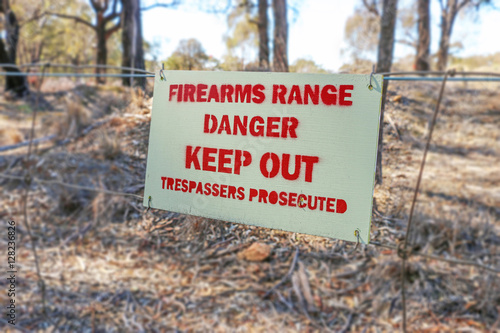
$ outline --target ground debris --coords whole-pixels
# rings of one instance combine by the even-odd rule
[[[244,260],[257,262],[262,261],[268,258],[271,253],[271,247],[268,245],[264,243],[258,242],[256,242],[252,244],[252,245],[238,253],[238,258],[240,259],[244,259]]]
[[[0,152],[0,172],[24,178],[24,166],[31,164],[35,177],[90,188],[101,188],[138,196],[117,196],[53,184],[32,183],[28,208],[33,233],[39,248],[40,264],[46,287],[50,320],[43,314],[35,266],[23,219],[21,201],[25,180],[1,179],[0,216],[18,221],[17,254],[20,268],[18,325],[28,331],[99,331],[111,332],[156,331],[373,332],[401,330],[401,261],[395,248],[360,244],[219,221],[145,208],[142,201],[150,118],[151,98],[142,93],[117,87],[107,89],[84,86],[72,89],[82,105],[72,105],[72,116],[62,117],[63,107],[69,103],[63,92],[45,93],[46,106],[37,129],[37,137],[68,135],[73,138],[62,145],[49,141],[39,142],[29,163],[24,160],[26,146]],[[451,82],[447,85],[443,111],[439,116],[427,162],[410,239],[413,250],[430,255],[474,261],[492,267],[500,267],[498,252],[500,244],[500,134],[500,99],[497,92],[483,86],[466,88]],[[390,83],[384,127],[384,183],[375,188],[371,237],[372,243],[397,245],[404,239],[409,209],[429,122],[436,98],[436,85],[432,83]],[[500,299],[498,274],[477,267],[454,264],[412,255],[408,260],[406,273],[408,324],[409,330],[427,332],[494,331],[500,328]],[[31,106],[17,103],[2,103],[0,124],[2,135],[9,138],[5,145],[26,140]],[[56,122],[50,117],[63,119],[60,126],[42,126]],[[86,132],[85,128],[99,122],[99,128]],[[6,237],[1,237],[0,248],[6,248]],[[5,294],[1,292],[0,303],[4,304]]]

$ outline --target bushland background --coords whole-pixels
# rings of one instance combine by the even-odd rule
[[[499,255],[500,235],[500,99],[496,82],[448,82],[445,91],[427,160],[408,245],[416,254],[410,256],[403,271],[397,249],[405,240],[410,207],[426,139],[437,100],[440,82],[388,82],[384,105],[383,134],[372,221],[372,245],[358,245],[342,241],[211,220],[164,211],[144,209],[142,202],[152,98],[152,79],[142,78],[114,78],[48,77],[42,73],[131,74],[131,69],[156,71],[164,64],[166,69],[276,71],[308,73],[333,73],[310,59],[288,60],[288,28],[309,2],[277,0],[204,2],[125,0],[30,1],[12,0],[0,2],[1,21],[0,58],[5,73],[31,72],[28,76],[3,76],[0,100],[0,214],[5,231],[0,239],[1,249],[7,249],[7,220],[17,221],[17,260],[16,325],[10,325],[4,313],[0,319],[1,331],[266,331],[381,332],[399,330],[434,332],[492,332],[500,329]],[[370,73],[374,64],[377,72],[444,70],[500,72],[500,53],[460,57],[458,51],[469,46],[453,41],[454,24],[471,14],[479,19],[485,11],[497,10],[495,1],[450,0],[434,1],[362,0],[346,22],[344,34],[351,60],[337,70],[346,73]],[[206,54],[202,40],[184,39],[167,59],[158,59],[158,47],[142,34],[142,13],[149,10],[176,9],[195,5],[205,13],[227,16],[226,53],[221,59]],[[395,42],[409,45],[414,51],[406,57],[393,58]],[[439,34],[432,34],[431,21],[439,16]],[[9,301],[5,291],[0,292],[1,307]],[[437,50],[431,47],[430,39],[439,39]],[[28,156],[32,128],[35,141]],[[402,300],[402,281],[406,292]]]

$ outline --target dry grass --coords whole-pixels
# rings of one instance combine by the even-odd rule
[[[30,219],[40,252],[42,274],[46,283],[49,315],[61,331],[93,331],[120,332],[151,331],[216,331],[296,332],[309,331],[389,332],[401,329],[400,261],[394,250],[372,246],[358,246],[342,241],[253,227],[154,210],[146,213],[140,200],[54,186],[36,185],[31,192],[29,204]],[[496,91],[450,84],[435,132],[418,203],[411,238],[416,250],[429,254],[475,261],[498,269],[500,238],[500,102]],[[35,157],[36,175],[42,178],[142,195],[146,159],[151,99],[138,93],[98,91],[85,87],[77,92],[92,121],[111,117],[102,127],[67,145]],[[409,327],[412,331],[433,332],[479,332],[500,330],[500,299],[498,275],[475,267],[456,265],[414,256],[409,259],[406,277]],[[410,203],[423,150],[423,142],[436,98],[436,84],[399,84],[390,84],[385,131],[384,184],[375,188],[376,208],[373,215],[372,240],[397,245],[404,238]],[[18,325],[30,331],[51,331],[55,326],[43,316],[33,259],[21,213],[22,182],[0,179],[3,192],[0,215],[18,221],[19,294],[15,297],[19,307]],[[0,172],[23,175],[23,163],[13,163],[25,151],[21,149],[0,154]],[[272,249],[268,259],[255,262],[244,260],[240,254],[256,241]],[[18,124],[22,134],[29,117],[27,113],[10,122]],[[116,103],[128,97],[129,104],[123,107],[105,103]],[[54,102],[54,113],[68,104]],[[6,294],[1,292],[0,304],[6,304]],[[7,240],[0,238],[2,248]]]
[[[92,111],[86,108],[78,97],[69,95],[64,101],[64,110],[65,110],[61,116],[56,118],[52,117],[52,122],[46,125],[52,128],[49,130],[56,133],[60,139],[62,139],[75,136],[81,133],[84,128],[91,124],[92,120]]]
[[[98,144],[97,152],[102,155],[103,158],[112,160],[118,157],[121,153],[120,140],[117,134],[112,132],[104,131],[100,131],[98,137],[97,146]]]
[[[20,130],[16,128],[0,128],[0,143],[1,141],[3,145],[10,145],[18,143],[24,141],[24,136]]]

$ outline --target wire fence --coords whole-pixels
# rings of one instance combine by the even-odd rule
[[[21,68],[35,68],[39,67],[44,68],[72,68],[76,70],[91,69],[108,69],[126,71],[131,71],[135,73],[154,74],[154,72],[136,68],[119,66],[107,65],[96,65],[98,64],[90,65],[77,65],[69,64],[47,63],[33,63],[17,65],[13,64],[5,63],[1,63],[0,67],[7,68],[14,68],[12,69]],[[45,73],[45,75],[49,75],[51,73]],[[34,72],[29,74],[36,74]],[[69,74],[68,72],[64,74]]]
[[[129,67],[125,67],[109,65],[81,65],[48,63],[34,63],[17,65],[1,63],[0,67],[7,68],[35,68],[39,67],[52,68],[72,68],[76,70],[74,73],[64,72],[0,72],[0,76],[7,76],[60,77],[89,78],[99,78],[103,77],[116,78],[151,78],[155,77],[155,73],[150,71]],[[386,72],[376,73],[384,76],[384,81],[443,81],[445,75],[449,72],[441,71],[403,71],[401,72]],[[446,80],[450,81],[465,82],[500,82],[500,73],[472,71],[451,71]],[[77,71],[84,69],[106,69],[128,71],[133,73],[81,73]]]
[[[401,270],[400,279],[401,287],[403,332],[407,332],[406,288],[405,283],[407,271],[407,262],[411,256],[418,256],[428,259],[453,264],[475,267],[496,274],[500,274],[500,268],[489,266],[478,261],[464,260],[453,257],[447,257],[428,254],[415,250],[410,241],[409,236],[412,230],[414,212],[424,171],[426,160],[440,108],[447,81],[500,81],[500,73],[486,72],[458,72],[450,70],[445,72],[399,72],[379,73],[384,75],[384,80],[405,81],[442,81],[441,86],[430,125],[420,166],[416,185],[413,195],[404,241],[398,245],[394,244],[371,241],[369,245],[395,250],[401,261]],[[0,173],[0,178],[24,181],[25,189],[23,200],[23,217],[32,245],[32,249],[36,267],[44,314],[48,321],[54,324],[47,313],[45,283],[40,268],[36,242],[31,232],[28,209],[28,200],[29,192],[33,183],[38,183],[53,186],[61,186],[72,189],[90,191],[107,195],[128,197],[143,201],[143,196],[119,191],[110,190],[103,188],[77,185],[55,180],[44,179],[33,176],[30,164],[26,162],[25,177]],[[140,71],[147,74],[117,74],[63,73],[46,73],[47,67],[63,67],[79,69],[101,67],[120,70],[134,70],[133,68],[113,66],[104,66],[88,65],[82,66],[58,64],[24,64],[16,67],[42,67],[41,72],[0,72],[0,76],[40,76],[42,80],[46,77],[154,77],[153,72]],[[32,117],[29,141],[25,143],[6,147],[0,147],[0,151],[20,148],[27,145],[28,151],[25,160],[29,161],[32,154],[32,147],[39,139],[34,139],[34,134],[41,83],[37,88],[36,105]],[[15,66],[11,64],[0,64],[0,67]],[[438,77],[423,77],[423,75],[438,75]]]

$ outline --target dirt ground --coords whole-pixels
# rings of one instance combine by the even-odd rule
[[[179,331],[200,332],[317,332],[390,332],[402,329],[401,261],[395,249],[404,239],[411,200],[440,83],[390,82],[384,127],[383,184],[376,186],[371,236],[374,245],[356,245],[348,242],[205,219],[156,210],[146,212],[139,198],[143,193],[152,98],[139,92],[116,86],[77,85],[70,81],[46,80],[38,102],[39,111],[35,138],[49,138],[39,142],[30,161],[26,161],[26,146],[0,152],[0,173],[22,177],[18,179],[0,178],[1,249],[7,249],[7,221],[16,220],[17,243],[16,330],[41,332],[175,332]],[[434,133],[410,237],[414,250],[427,255],[471,261],[491,268],[457,264],[415,255],[409,257],[405,276],[407,323],[409,331],[430,332],[471,332],[500,331],[500,143],[500,103],[499,86],[492,83],[449,83]],[[32,115],[37,103],[35,93],[29,99],[13,101],[0,96],[0,148],[28,140]],[[29,221],[37,248],[45,292],[45,307],[23,211],[24,176],[28,165],[36,177],[53,183],[32,183],[28,203]],[[0,305],[6,305],[8,284],[3,273],[0,282]],[[15,332],[2,310],[0,331]],[[90,191],[88,187],[132,194],[128,196]],[[80,189],[61,186],[59,182],[79,185]],[[6,258],[0,264],[5,273]]]

